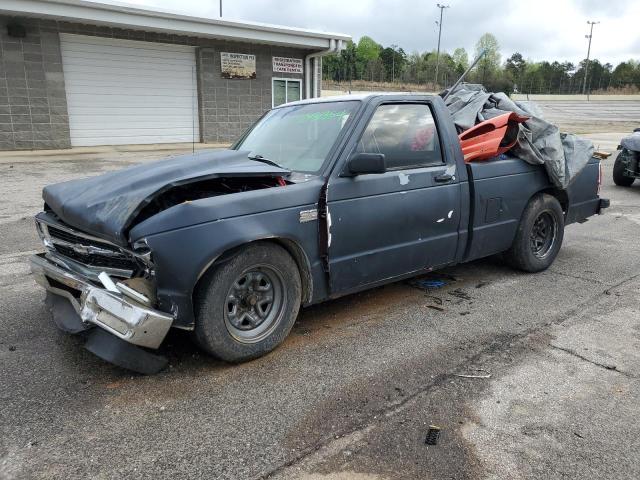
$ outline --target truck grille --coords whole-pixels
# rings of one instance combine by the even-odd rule
[[[58,228],[50,225],[48,227],[49,233],[52,238],[59,239],[73,244],[90,245],[114,252],[115,253],[120,253],[120,250],[116,247],[109,244],[94,241],[76,234]]]
[[[110,273],[118,274],[112,270],[122,270],[123,276],[127,271],[129,277],[138,267],[135,258],[115,245],[97,240],[65,226],[55,226],[47,223],[40,226],[41,230],[48,239],[52,248],[60,255],[94,269],[103,269],[110,270]]]
[[[131,270],[135,269],[135,263],[132,261],[125,258],[110,257],[97,254],[82,254],[77,252],[72,248],[57,244],[54,249],[61,254],[87,266],[102,267]]]

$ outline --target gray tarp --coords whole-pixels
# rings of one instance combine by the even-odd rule
[[[636,152],[640,152],[640,132],[636,132],[631,135],[626,137],[621,140],[621,146],[631,151]]]
[[[572,134],[560,133],[558,127],[544,120],[538,107],[530,102],[514,102],[505,93],[488,93],[478,85],[460,87],[447,98],[445,102],[451,113],[455,124],[459,132],[469,129],[478,123],[508,112],[513,112],[531,117],[521,125],[516,146],[510,152],[531,164],[543,164],[552,182],[560,188],[566,188],[572,180],[586,165],[593,154],[594,148],[592,142]]]

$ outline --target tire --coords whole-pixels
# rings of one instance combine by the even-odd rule
[[[297,317],[301,301],[301,279],[296,263],[285,249],[272,243],[260,242],[245,247],[228,260],[206,274],[199,284],[195,294],[195,339],[203,350],[225,361],[236,363],[250,360],[266,354],[279,345],[289,333]]]
[[[622,149],[616,158],[613,169],[613,180],[615,184],[619,186],[628,187],[632,185],[635,179],[626,175],[626,166],[622,159],[626,156],[626,150]]]
[[[547,194],[539,194],[532,198],[524,211],[512,245],[504,254],[505,261],[513,267],[528,272],[539,272],[548,268],[554,261],[562,245],[564,230],[564,215],[560,204],[556,198]]]

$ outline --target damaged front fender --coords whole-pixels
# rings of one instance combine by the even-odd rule
[[[290,243],[303,252],[310,269],[308,284],[313,284],[313,292],[309,294],[310,302],[323,295],[325,280],[318,250],[318,221],[309,221],[301,212],[316,210],[320,189],[323,183],[321,179],[314,179],[302,184],[294,184],[282,189],[259,190],[239,195],[224,196],[178,205],[151,218],[133,228],[131,232],[132,239],[144,238],[153,252],[158,305],[161,310],[173,312],[177,317],[174,326],[189,329],[194,326],[193,291],[201,275],[224,253],[243,245],[259,240],[274,240],[285,244]]]

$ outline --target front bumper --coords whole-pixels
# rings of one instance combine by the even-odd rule
[[[173,322],[174,317],[164,312],[158,311],[137,303],[125,296],[96,286],[81,276],[57,265],[46,258],[45,254],[33,255],[30,260],[31,270],[35,278],[36,282],[52,293],[68,299],[84,324],[97,326],[125,341],[138,346],[152,348],[158,348],[164,339]]]

